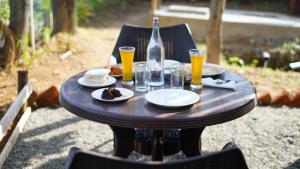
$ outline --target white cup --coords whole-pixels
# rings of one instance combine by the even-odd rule
[[[109,69],[100,68],[98,69],[93,69],[86,72],[84,76],[86,82],[95,83],[100,83],[106,80],[110,71]]]

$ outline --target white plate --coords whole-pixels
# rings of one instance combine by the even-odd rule
[[[225,68],[219,65],[215,64],[205,63],[203,72],[202,76],[205,77],[210,77],[220,75],[224,73],[225,72]],[[185,75],[191,77],[191,72],[192,72],[191,68],[191,64],[189,63],[190,64],[185,64]]]
[[[97,83],[86,82],[84,78],[84,77],[79,78],[77,81],[79,84],[87,87],[93,87],[91,88],[102,87],[106,87],[111,85],[115,83],[116,83],[116,79],[114,77],[108,76],[106,81]]]
[[[115,97],[115,98],[111,100],[103,99],[101,97],[102,93],[105,89],[104,87],[103,89],[99,89],[92,92],[91,95],[93,98],[104,102],[118,102],[127,100],[132,97],[134,96],[134,92],[128,89],[124,88],[114,88],[118,90],[119,90],[122,95],[121,97]]]
[[[225,72],[225,68],[219,65],[215,64],[206,63],[204,66],[203,76],[206,77],[212,76],[216,76],[224,73]]]
[[[182,107],[191,105],[199,101],[200,97],[197,93],[191,91],[180,89],[160,89],[162,90],[157,90],[149,92],[145,95],[145,99],[149,102],[159,106],[165,107],[172,108]]]
[[[179,63],[181,63],[175,60],[165,59],[164,62],[164,66],[165,70],[167,68],[172,68],[172,65]],[[134,76],[135,69],[135,65],[139,63],[147,63],[145,62],[135,62],[133,65],[132,71]],[[116,65],[112,65],[113,67],[117,67],[122,68],[122,64],[118,64]],[[115,75],[117,76],[113,75],[109,75],[115,77],[120,77],[123,75],[119,76],[121,75]],[[171,73],[167,70],[163,73],[169,74]]]
[[[179,62],[175,60],[173,60],[165,59],[164,62],[164,68],[172,68],[172,65],[180,63],[181,62]]]
[[[108,75],[115,78],[119,78],[123,76],[123,74],[118,74],[120,75]]]
[[[164,73],[167,74],[171,74],[170,69],[171,67],[172,69],[172,65],[180,63],[181,62],[179,62],[175,60],[171,60],[168,59],[164,60],[164,70],[165,68]]]

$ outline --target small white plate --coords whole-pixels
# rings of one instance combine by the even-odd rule
[[[113,77],[109,76],[106,78],[108,79],[102,82],[96,83],[86,82],[84,78],[84,77],[79,78],[77,81],[79,84],[87,87],[95,88],[98,87],[96,88],[100,87],[98,88],[102,87],[106,87],[114,84],[115,82],[116,84],[116,79]]]
[[[210,77],[220,75],[224,73],[225,72],[225,68],[219,65],[215,64],[205,63],[204,66],[202,77]],[[192,68],[191,69],[191,64],[189,63],[190,64],[185,64],[185,76],[189,76],[187,77],[191,78]]]
[[[134,96],[134,92],[128,89],[124,88],[114,88],[118,90],[119,90],[122,95],[123,96],[117,97],[115,97],[115,98],[111,100],[103,99],[101,98],[102,94],[102,93],[105,89],[103,88],[101,89],[99,89],[92,92],[91,95],[94,99],[99,100],[105,102],[118,102],[127,100],[132,97]]]
[[[123,74],[115,75],[110,74],[108,75],[115,78],[119,78],[123,76]]]
[[[163,72],[166,74],[170,74],[169,68],[172,68],[172,65],[180,63],[181,62],[179,62],[175,60],[165,59],[164,62],[164,69],[167,69]],[[135,62],[134,64],[133,62],[133,66],[132,71],[134,76],[135,69],[135,65],[139,63],[147,63],[145,62]],[[113,67],[117,67],[122,68],[122,64],[118,64],[116,65],[112,65]],[[122,77],[122,75],[109,75],[117,78],[119,77]]]
[[[204,77],[208,77],[220,75],[224,73],[225,72],[225,68],[219,65],[215,64],[205,63],[204,67],[203,76]]]
[[[175,60],[171,60],[168,59],[164,60],[164,67],[165,71],[164,69],[164,74],[171,74],[170,68],[171,70],[172,66],[172,65],[180,63],[181,62],[179,62]]]
[[[158,90],[152,91],[150,92],[145,95],[145,99],[149,102],[156,105],[169,108],[175,108],[187,106],[191,105],[199,101],[200,97],[197,93],[191,91],[180,89],[160,89],[162,90]]]
[[[172,68],[172,65],[180,63],[181,62],[179,62],[175,60],[165,59],[164,62],[164,68]]]

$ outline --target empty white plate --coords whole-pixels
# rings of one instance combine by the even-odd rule
[[[223,74],[225,72],[225,68],[219,65],[215,64],[205,63],[203,72],[203,76],[206,77],[215,76]]]
[[[219,65],[215,64],[205,63],[204,66],[202,77],[210,77],[220,75],[224,73],[225,72],[225,68]],[[189,63],[190,64],[185,64],[185,76],[189,77],[190,78],[191,78],[192,68],[191,69],[191,64]]]
[[[84,77],[79,78],[77,81],[79,84],[87,87],[91,87],[93,88],[100,87],[98,88],[102,87],[106,87],[111,85],[115,83],[116,83],[116,79],[114,77],[108,76],[106,80],[102,82],[97,83],[93,83],[85,81]]]
[[[170,74],[171,72],[170,71],[170,67],[171,69],[174,64],[176,64],[181,63],[175,60],[173,60],[165,59],[164,62],[164,70],[165,68],[164,73],[166,74]]]
[[[91,95],[93,98],[104,102],[118,102],[127,100],[132,97],[134,96],[134,92],[128,89],[124,88],[114,88],[118,90],[119,90],[122,95],[123,96],[117,97],[115,97],[115,98],[111,100],[103,99],[101,98],[102,94],[102,92],[106,89],[104,88],[100,89],[99,89],[92,92]]]
[[[165,59],[164,62],[164,68],[172,68],[172,65],[180,63],[181,62],[179,62],[175,60]]]
[[[180,89],[162,89],[160,90],[151,91],[145,95],[145,99],[149,102],[159,106],[173,108],[188,106],[193,104],[199,101],[200,97],[197,93],[191,91]]]

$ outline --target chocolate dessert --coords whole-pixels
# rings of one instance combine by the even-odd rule
[[[111,100],[115,98],[115,97],[119,97],[122,96],[121,92],[118,90],[114,88],[116,87],[110,87],[107,89],[105,89],[102,93],[101,97],[102,99]]]
[[[114,88],[111,88],[110,92],[111,90],[111,93],[115,96],[113,97],[118,97],[122,96],[121,92],[113,87]]]
[[[109,90],[109,88],[107,89],[105,89],[102,93],[101,97],[102,99],[111,100],[115,97],[114,96]]]

